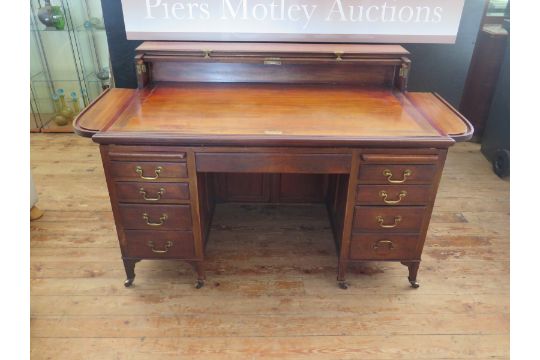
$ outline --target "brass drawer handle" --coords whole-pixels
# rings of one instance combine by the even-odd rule
[[[394,205],[400,203],[407,195],[407,191],[404,190],[400,192],[398,196],[399,198],[396,200],[388,200],[388,193],[384,190],[383,190],[379,192],[380,197],[383,199],[384,203],[391,205]]]
[[[384,247],[389,250],[393,250],[394,248],[393,242],[389,240],[380,240],[373,244],[372,248],[375,250],[377,250],[383,247]]]
[[[407,178],[411,176],[413,172],[409,169],[406,169],[403,173],[402,179],[400,180],[392,180],[393,174],[391,170],[387,169],[386,169],[384,170],[383,171],[383,176],[385,176],[386,177],[388,182],[394,184],[401,184],[406,182]]]
[[[147,225],[152,226],[162,226],[164,223],[168,218],[167,214],[162,214],[161,218],[160,216],[160,221],[161,222],[157,223],[150,222],[149,217],[147,213],[143,213],[142,217],[146,222]]]
[[[156,249],[155,248],[154,242],[150,240],[147,244],[151,249],[151,251],[155,253],[162,254],[167,253],[172,246],[173,245],[172,241],[167,241],[165,245],[165,249],[164,250],[160,250]]]
[[[139,190],[139,193],[142,194],[144,200],[149,201],[157,201],[161,200],[161,196],[165,193],[165,189],[161,187],[157,193],[157,197],[153,198],[151,198],[147,197],[147,194],[143,187],[142,186]]]
[[[163,168],[160,166],[156,167],[155,172],[155,176],[153,177],[148,177],[144,176],[142,167],[140,166],[136,166],[135,170],[138,175],[139,175],[141,179],[148,180],[154,180],[158,179],[161,172]]]
[[[394,217],[394,223],[390,225],[385,225],[383,216],[377,216],[376,219],[378,223],[381,228],[393,228],[397,227],[402,220],[402,217],[398,215]]]

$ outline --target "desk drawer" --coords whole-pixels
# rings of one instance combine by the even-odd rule
[[[189,200],[189,183],[171,183],[141,182],[116,182],[116,191],[119,202],[156,204],[163,203],[177,203],[177,202]]]
[[[143,181],[158,181],[162,179],[173,178],[186,178],[188,175],[186,163],[160,162],[135,162],[113,161],[109,164],[112,178],[124,178]]]
[[[124,228],[129,229],[156,230],[192,230],[192,221],[190,205],[155,205],[121,204],[119,206],[120,219]]]
[[[353,234],[351,239],[350,250],[350,258],[353,260],[410,260],[418,258],[417,249],[419,242],[419,237],[415,234],[389,234],[367,233],[365,234]]]
[[[359,185],[357,189],[356,203],[362,205],[374,205],[393,206],[416,205],[425,205],[430,201],[431,185]]]
[[[234,153],[196,153],[196,163],[197,171],[204,172],[223,172],[246,173],[271,173],[326,174],[349,174],[351,165],[351,154],[332,154],[300,153],[275,153],[271,152],[265,153],[248,152],[244,153]]]
[[[401,164],[397,165],[373,164],[361,164],[359,169],[358,182],[366,184],[430,184],[433,180],[436,174],[437,169],[436,165],[411,165]]]
[[[131,230],[125,232],[127,244],[127,256],[137,258],[159,258],[192,259],[195,257],[194,248],[194,241],[193,234],[188,231],[153,231]]]
[[[427,208],[420,206],[410,207],[406,206],[394,207],[385,206],[377,207],[365,207],[355,206],[353,230],[364,232],[393,232],[391,233],[404,232],[413,233],[420,232],[427,212]]]

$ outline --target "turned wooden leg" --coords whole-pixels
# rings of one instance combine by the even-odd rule
[[[130,287],[133,283],[135,276],[135,271],[134,273],[135,265],[136,263],[141,260],[127,259],[123,259],[123,261],[127,278],[124,283],[125,288],[126,287]]]
[[[337,277],[338,285],[340,288],[345,290],[348,289],[348,284],[345,280],[346,273],[347,267],[347,262],[345,261],[340,261],[338,265],[338,275]]]
[[[417,275],[419,268],[420,262],[418,261],[414,261],[416,262],[402,262],[402,264],[408,267],[409,273],[408,279],[410,283],[412,288],[417,288],[421,285],[417,282]]]
[[[197,273],[197,281],[194,288],[198,289],[202,288],[204,286],[206,277],[205,274],[203,263],[202,261],[193,261],[195,262],[190,262],[191,265]]]

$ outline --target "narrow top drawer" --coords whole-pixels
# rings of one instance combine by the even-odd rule
[[[186,162],[187,157],[187,153],[182,151],[171,152],[153,151],[142,151],[138,149],[134,149],[123,147],[114,147],[108,151],[109,160],[118,161],[153,161],[176,162]]]
[[[140,152],[134,152],[126,153],[128,152],[109,151],[109,158],[112,160],[142,161],[156,161],[179,162],[186,162],[187,156],[185,152],[173,153],[168,153],[150,152],[146,153]]]
[[[358,176],[358,182],[365,184],[431,184],[437,172],[437,166],[424,164],[420,165],[394,164],[360,164]]]
[[[424,164],[435,163],[439,160],[439,156],[434,154],[362,154],[361,157],[362,161],[367,163],[386,164]]]

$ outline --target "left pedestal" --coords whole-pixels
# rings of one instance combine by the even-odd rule
[[[200,224],[198,184],[194,163],[194,155],[187,150],[173,147],[150,147],[101,145],[101,152],[113,213],[127,278],[124,284],[127,288],[133,284],[135,277],[135,263],[143,259],[162,260],[183,260],[189,262],[197,272],[196,288],[200,288],[204,283],[202,233]]]

